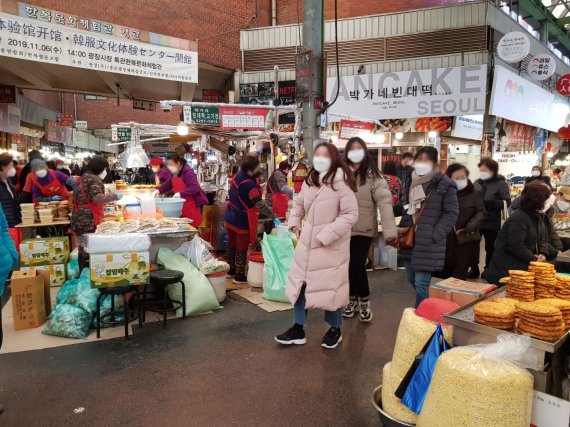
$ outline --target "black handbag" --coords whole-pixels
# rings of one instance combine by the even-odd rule
[[[457,245],[461,246],[466,244],[480,242],[482,238],[480,233],[479,230],[471,231],[473,232],[467,232],[466,230],[462,230],[457,233],[456,232],[456,237]]]

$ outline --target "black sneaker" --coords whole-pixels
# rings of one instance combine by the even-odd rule
[[[480,277],[480,271],[478,267],[476,268],[471,268],[468,273],[468,278],[472,279],[476,279]]]
[[[235,284],[247,284],[248,282],[247,277],[244,275],[235,275],[233,278],[232,282]]]
[[[337,328],[331,327],[326,333],[323,338],[322,347],[329,349],[333,349],[337,347],[342,340],[341,329]]]
[[[294,324],[293,326],[284,333],[279,335],[274,338],[279,343],[285,345],[291,345],[293,344],[298,345],[302,345],[306,343],[306,339],[304,330],[303,325],[298,324]]]
[[[230,268],[230,269],[227,274],[228,279],[229,278],[233,278],[235,275],[235,268]]]

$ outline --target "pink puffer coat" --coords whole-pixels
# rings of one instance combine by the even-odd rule
[[[358,204],[354,193],[343,181],[343,172],[340,168],[334,178],[334,190],[327,184],[316,187],[303,183],[301,191],[295,199],[288,223],[289,229],[301,226],[301,221],[305,219],[299,241],[295,250],[294,259],[289,275],[285,294],[292,303],[297,302],[303,283],[306,283],[306,307],[334,311],[347,305],[349,296],[348,264],[349,266],[351,229],[358,219]]]

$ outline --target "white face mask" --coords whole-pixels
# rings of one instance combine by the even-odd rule
[[[48,174],[48,173],[47,169],[40,169],[35,172],[36,176],[40,178],[45,178]]]
[[[323,156],[317,156],[313,157],[313,166],[316,171],[320,173],[324,173],[328,171],[330,169],[331,165],[331,159],[327,157]]]
[[[417,163],[413,166],[418,176],[423,176],[429,173],[433,170],[433,166],[429,163]]]
[[[545,213],[551,208],[551,204],[547,202],[546,202],[543,208],[544,209],[539,210],[540,213]]]
[[[456,184],[458,191],[460,191],[466,188],[468,184],[468,180],[466,179],[456,179],[458,180],[454,180],[454,181]]]
[[[173,174],[176,174],[178,171],[178,167],[174,166],[169,166],[167,167],[169,171]]]
[[[491,178],[492,176],[492,174],[490,172],[482,171],[480,173],[480,179],[483,180],[487,180]]]
[[[155,173],[159,172],[160,169],[158,167],[154,167],[153,166],[152,171]]]
[[[58,164],[57,169],[63,169],[64,167],[64,165],[59,165]]]
[[[17,172],[15,168],[11,168],[7,173],[8,178],[9,177],[13,177],[16,176]]]
[[[557,203],[557,207],[563,212],[567,212],[570,208],[570,202],[569,202],[565,200],[558,200]]]
[[[104,180],[105,179],[107,175],[107,171],[105,170],[98,175],[101,180]]]
[[[531,174],[533,177],[537,177],[541,175],[541,172],[536,170],[533,170],[531,173]]]
[[[348,151],[347,156],[350,161],[354,163],[358,163],[362,162],[365,156],[365,152],[364,149],[356,149]]]

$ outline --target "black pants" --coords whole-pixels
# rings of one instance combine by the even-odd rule
[[[349,282],[350,284],[350,296],[353,297],[365,298],[369,296],[369,287],[367,275],[365,267],[368,254],[372,240],[372,237],[362,236],[352,236],[350,242]]]
[[[485,269],[489,264],[493,255],[495,246],[495,242],[499,231],[497,230],[490,230],[486,229],[480,231],[485,240],[485,253],[486,251],[485,258],[486,260],[485,265]]]

